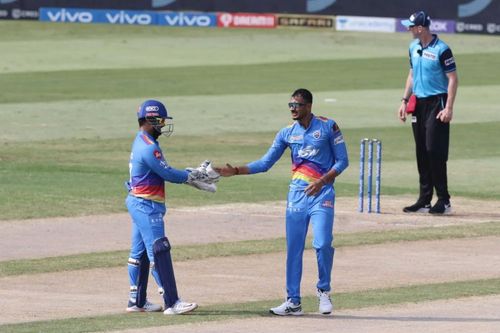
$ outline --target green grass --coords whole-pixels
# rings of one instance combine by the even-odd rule
[[[0,22],[3,33],[0,37],[3,63],[0,71],[0,220],[122,212],[129,151],[136,127],[135,110],[145,97],[164,100],[175,119],[175,136],[161,142],[170,163],[175,167],[193,166],[208,158],[218,163],[244,163],[260,157],[269,146],[276,132],[291,121],[286,105],[291,91],[300,86],[310,88],[315,95],[314,112],[338,120],[347,140],[351,165],[338,180],[336,189],[339,196],[355,196],[357,192],[357,171],[359,139],[366,137],[382,138],[384,145],[382,193],[387,195],[414,194],[418,188],[410,124],[400,125],[395,116],[408,68],[407,57],[408,34],[341,33],[332,31],[282,30],[167,29],[156,27],[55,24],[32,22]],[[500,48],[496,37],[447,35],[443,38],[453,46],[459,68],[460,85],[452,131],[449,177],[451,195],[496,200],[500,198],[500,180],[497,176],[500,114],[497,109],[500,102]],[[197,192],[185,186],[168,185],[170,206],[270,200],[284,200],[290,172],[286,154],[268,174],[223,180],[216,195]]]
[[[126,194],[123,183],[128,177],[128,159],[131,139],[81,139],[33,142],[17,142],[0,144],[1,179],[0,196],[0,220],[19,219],[40,217],[100,214],[125,211],[124,200]],[[500,200],[500,180],[496,175],[500,156],[494,153],[500,142],[496,135],[500,122],[483,123],[460,123],[453,127],[449,173],[451,195]],[[336,182],[337,196],[353,196],[357,194],[359,137],[377,137],[383,140],[383,166],[382,193],[386,195],[414,194],[418,183],[411,134],[407,127],[348,128],[344,130],[350,157],[350,166]],[[276,132],[259,133],[240,132],[221,136],[174,136],[163,142],[164,151],[169,162],[176,168],[198,165],[206,157],[220,165],[228,162],[240,164],[259,158],[268,148]],[[266,174],[223,179],[216,194],[197,191],[185,185],[168,184],[169,205],[173,207],[227,203],[284,200],[290,175],[289,153],[285,153],[279,163]],[[483,170],[469,177],[471,168]]]
[[[365,89],[389,89],[401,87],[408,70],[408,60],[403,57],[323,60],[261,64],[196,66],[165,68],[147,68],[84,70],[17,73],[5,73],[0,75],[0,86],[4,87],[0,92],[0,103],[9,103],[88,99],[110,99],[157,96],[162,95],[166,91],[173,96],[249,94],[258,94],[288,92],[290,88],[304,85],[304,77],[309,77],[307,87],[313,91],[331,90],[335,91]],[[500,71],[491,68],[500,68],[500,59],[495,53],[456,56],[460,66],[460,85],[482,86],[498,84]]]
[[[0,325],[0,331],[5,333],[46,332],[102,332],[126,329],[166,326],[217,321],[223,321],[248,318],[271,317],[267,310],[283,300],[266,300],[253,302],[204,306],[189,315],[181,316],[171,316],[167,317],[160,313],[147,315],[141,314],[134,315],[122,314],[108,315],[22,323],[14,324]],[[462,281],[444,283],[415,285],[395,288],[376,289],[354,292],[333,294],[336,310],[342,310],[357,309],[378,306],[384,306],[442,300],[476,296],[498,295],[500,291],[500,278],[494,279]],[[302,301],[305,312],[316,312],[316,297],[304,297]]]
[[[395,116],[408,69],[407,56],[409,34],[342,33],[323,30],[186,29],[128,26],[61,24],[2,21],[0,39],[2,61],[0,71],[0,220],[124,212],[124,192],[122,184],[128,177],[128,154],[136,128],[135,111],[143,99],[153,97],[165,101],[176,122],[175,137],[160,141],[169,161],[175,167],[195,166],[207,157],[218,163],[244,163],[259,157],[266,151],[276,132],[290,121],[286,105],[290,92],[299,87],[311,88],[315,97],[314,112],[338,120],[347,141],[352,166],[336,181],[337,196],[356,196],[359,138],[380,137],[384,143],[382,194],[387,195],[416,194],[417,186],[413,144],[409,124],[400,125]],[[452,195],[493,200],[500,200],[499,154],[500,46],[498,37],[457,35],[442,36],[452,47],[457,60],[460,84],[453,123],[449,167],[449,182]],[[265,316],[268,308],[281,300],[265,300],[259,302],[206,306],[189,316],[166,317],[162,315],[138,316],[121,314],[4,325],[0,325],[0,332],[77,332],[106,331]],[[224,179],[215,195],[198,192],[184,185],[167,185],[170,207],[205,205],[232,202],[250,202],[285,199],[290,170],[287,152],[280,162],[267,174]],[[495,279],[412,286],[335,294],[337,310],[472,296],[499,294],[500,281]],[[499,222],[397,231],[339,234],[335,241],[336,247],[395,242],[500,235]],[[127,258],[126,250],[49,258],[0,262],[0,277],[118,266]],[[178,247],[174,250],[175,261],[284,251],[284,238]],[[305,311],[315,311],[315,298],[304,297]]]
[[[89,69],[170,67],[206,65],[249,64],[274,63],[307,60],[318,60],[389,57],[406,57],[410,37],[409,33],[395,34],[377,34],[349,32],[338,33],[332,30],[295,29],[291,30],[231,29],[170,28],[158,27],[98,25],[58,24],[35,22],[27,22],[1,21],[0,26],[1,31],[0,44],[3,60],[0,73]],[[441,36],[452,45],[455,54],[475,54],[479,49],[483,53],[500,53],[498,37],[459,34]]]
[[[500,235],[500,222],[485,223],[434,228],[422,228],[410,230],[395,230],[379,232],[364,232],[340,234],[335,235],[335,248],[354,246],[371,245],[398,242],[468,238]],[[103,252],[34,259],[13,260],[0,262],[0,277],[18,275],[68,271],[84,269],[119,267],[125,262],[129,251],[111,251]],[[286,245],[284,238],[267,239],[242,241],[179,246],[173,250],[174,262],[192,260],[198,260],[213,257],[219,257],[264,254],[284,251]],[[306,242],[306,249],[312,249],[310,236]]]

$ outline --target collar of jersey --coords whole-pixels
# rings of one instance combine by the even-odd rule
[[[433,38],[429,44],[425,47],[424,48],[419,40],[418,44],[420,45],[422,51],[423,50],[424,50],[430,47],[434,47],[437,43],[438,42],[438,38],[437,34],[433,34]]]
[[[140,132],[144,137],[146,139],[151,142],[149,143],[151,144],[155,144],[157,142],[150,134],[143,130],[140,131]]]

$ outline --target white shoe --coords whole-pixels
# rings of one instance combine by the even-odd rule
[[[286,301],[279,306],[270,309],[270,313],[281,316],[292,315],[296,316],[303,315],[301,304],[295,304],[291,302],[291,299],[287,299]]]
[[[319,301],[319,312],[322,314],[326,315],[330,314],[333,310],[333,306],[331,301],[329,292],[325,291],[317,290],[317,294]]]
[[[164,312],[165,315],[173,315],[186,313],[194,310],[199,306],[195,303],[189,303],[179,300],[171,307],[167,308]]]
[[[126,309],[127,312],[158,312],[162,311],[162,306],[146,301],[145,305],[143,307],[139,307],[134,303],[130,301],[129,301],[128,305]]]

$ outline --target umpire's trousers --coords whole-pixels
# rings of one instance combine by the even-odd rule
[[[434,187],[439,200],[449,201],[450,197],[448,190],[447,177],[447,164],[449,149],[449,144],[450,128],[449,123],[444,123],[435,117],[446,105],[447,94],[441,94],[423,98],[417,98],[416,108],[412,120],[412,126],[416,147],[416,152],[417,166],[419,174],[420,192],[419,201],[430,203],[433,195]]]

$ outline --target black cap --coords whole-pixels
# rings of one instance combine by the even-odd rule
[[[419,11],[414,13],[406,20],[401,20],[401,24],[407,27],[419,26],[428,27],[430,26],[431,21],[430,16],[429,16],[423,11]]]

